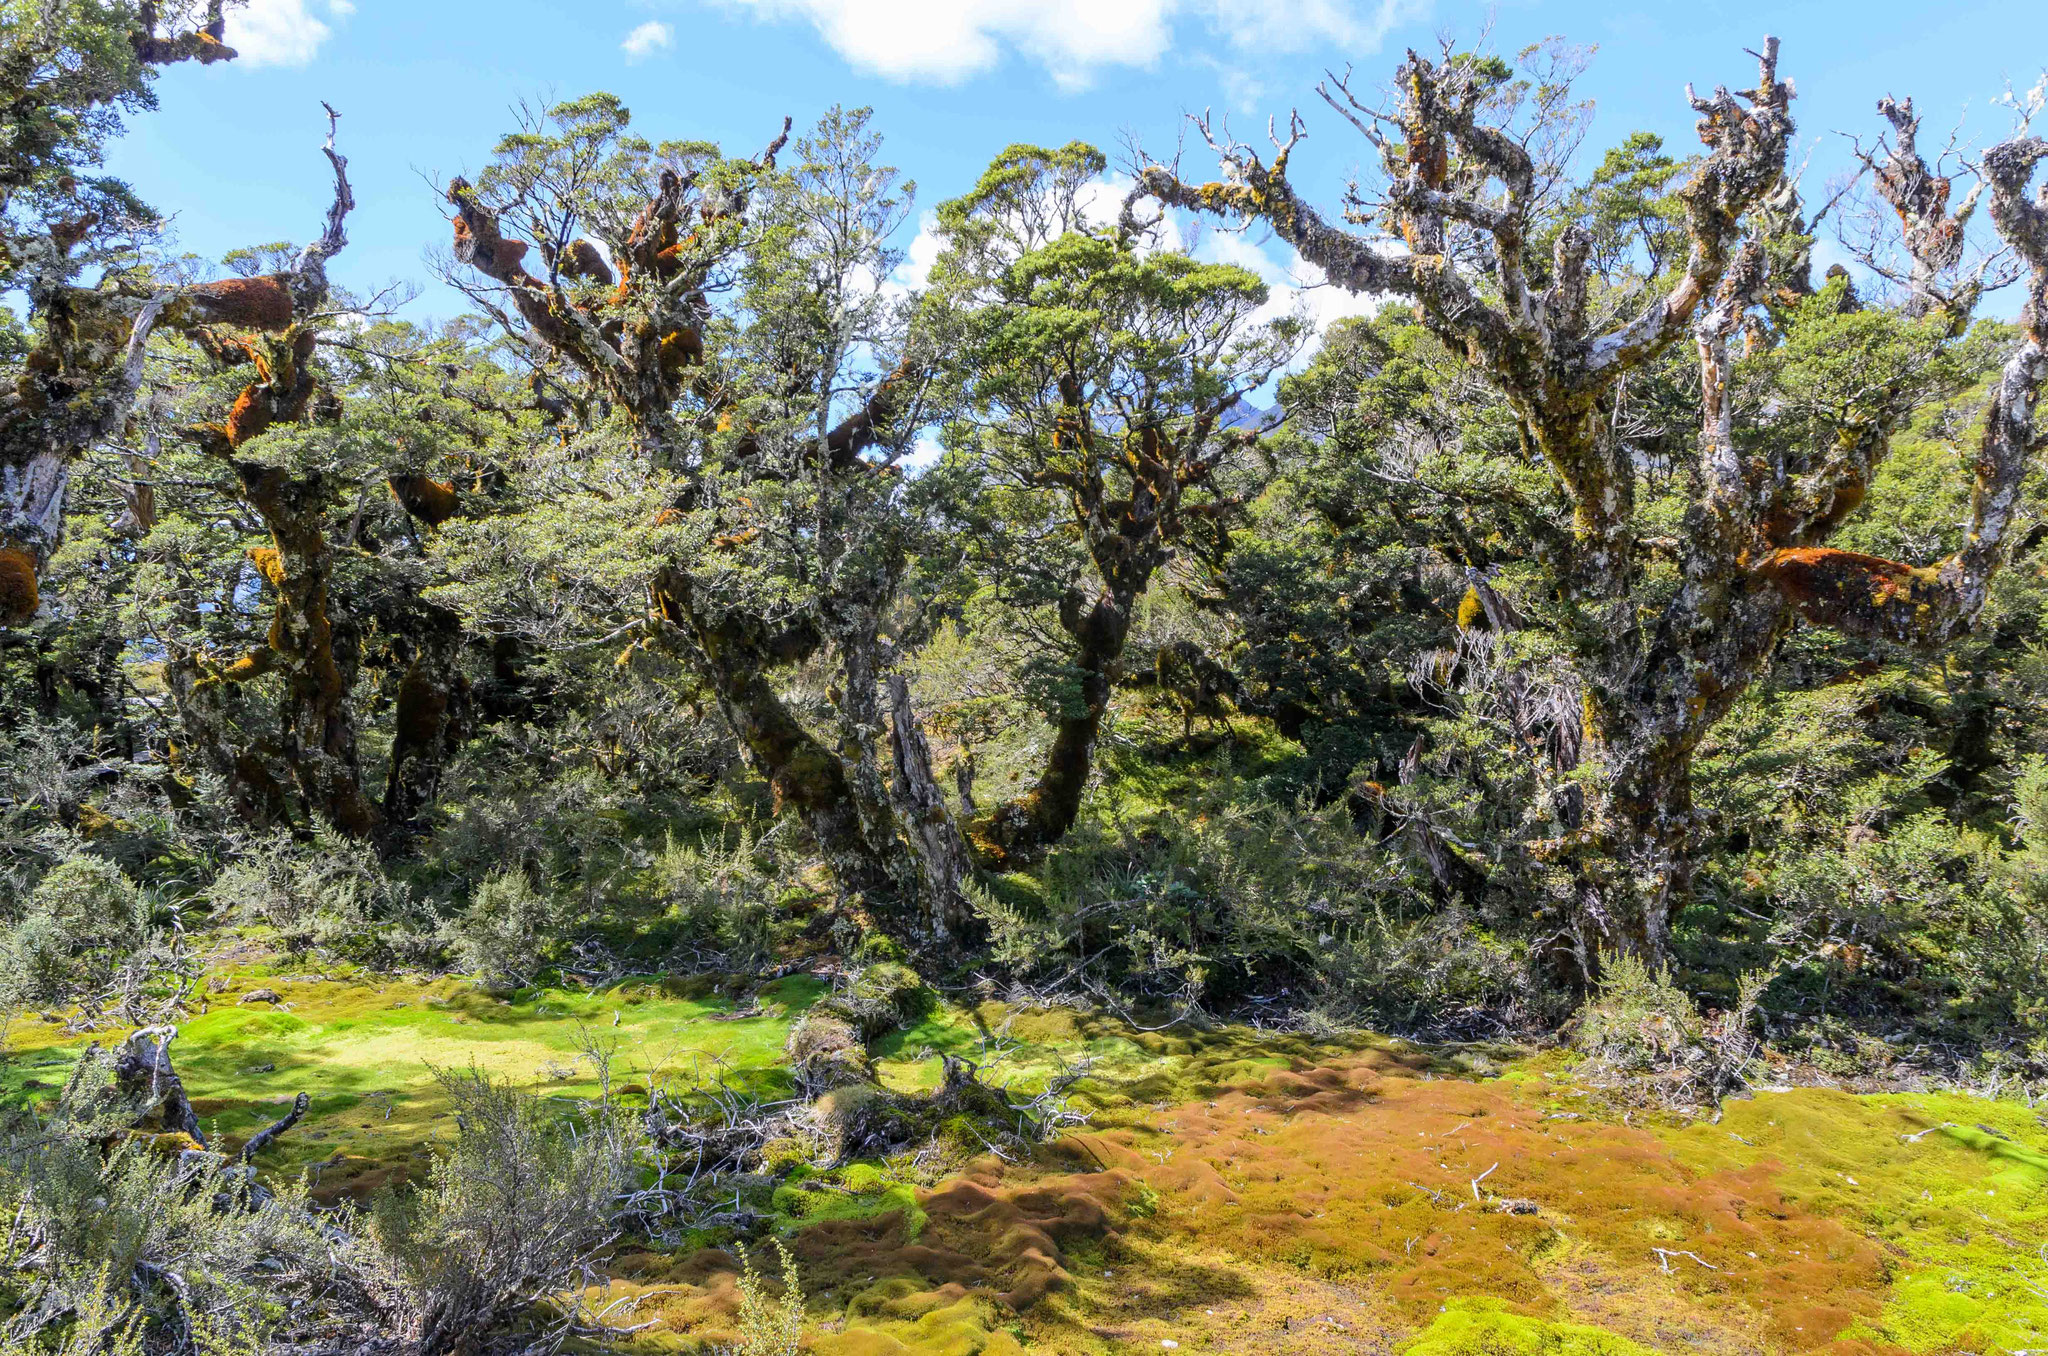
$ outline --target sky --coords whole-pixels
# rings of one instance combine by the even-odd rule
[[[1873,136],[1879,95],[1913,96],[1926,121],[1923,142],[1961,121],[1965,141],[1995,142],[2012,121],[1994,97],[2033,86],[2048,58],[2048,5],[2019,0],[1742,5],[1704,0],[1673,4],[1445,0],[493,0],[253,0],[230,17],[235,63],[170,68],[157,83],[161,109],[135,118],[109,165],[174,221],[179,245],[213,259],[238,246],[310,237],[329,201],[322,100],[335,106],[358,203],[334,277],[361,293],[401,280],[423,286],[406,313],[423,320],[457,314],[460,300],[431,281],[426,256],[447,239],[433,184],[483,165],[519,100],[560,100],[603,89],[623,97],[647,137],[712,139],[734,154],[754,154],[790,114],[801,126],[835,103],[873,106],[888,160],[917,182],[924,209],[967,189],[991,157],[1011,142],[1093,141],[1114,158],[1130,138],[1161,156],[1187,133],[1186,115],[1211,109],[1248,141],[1299,107],[1310,132],[1292,159],[1297,188],[1331,210],[1370,150],[1313,92],[1325,68],[1354,65],[1363,88],[1378,89],[1410,46],[1429,51],[1447,33],[1466,45],[1485,32],[1504,54],[1554,35],[1599,49],[1579,89],[1598,103],[1588,156],[1637,128],[1660,133],[1681,153],[1695,144],[1684,84],[1747,86],[1765,33],[1780,37],[1810,197],[1851,162],[1845,132]],[[1194,240],[1198,252],[1255,267],[1276,286],[1278,306],[1300,301],[1321,321],[1367,305],[1334,292],[1268,235],[1209,232]],[[1186,152],[1191,175],[1213,164],[1198,140]]]

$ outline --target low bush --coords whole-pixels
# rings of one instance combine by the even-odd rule
[[[408,1196],[385,1196],[375,1211],[377,1235],[395,1260],[412,1298],[418,1350],[426,1356],[463,1347],[479,1336],[522,1321],[534,1307],[578,1286],[586,1268],[615,1237],[612,1221],[618,1197],[631,1181],[637,1139],[628,1121],[603,1104],[567,1113],[474,1069],[439,1074],[440,1086],[453,1104],[458,1134],[436,1164],[429,1185]]]

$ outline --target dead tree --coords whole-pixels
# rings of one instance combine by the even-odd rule
[[[1674,286],[1619,323],[1599,330],[1588,296],[1588,234],[1574,223],[1559,231],[1540,287],[1530,251],[1545,195],[1525,143],[1483,120],[1506,71],[1493,62],[1448,52],[1437,62],[1409,52],[1388,110],[1371,108],[1337,80],[1321,92],[1379,151],[1389,184],[1377,204],[1353,194],[1352,221],[1382,224],[1385,234],[1353,233],[1327,222],[1287,181],[1287,163],[1303,132],[1298,118],[1270,166],[1244,144],[1221,144],[1225,181],[1190,185],[1162,165],[1143,170],[1136,190],[1179,208],[1262,221],[1347,291],[1407,297],[1446,344],[1468,356],[1509,401],[1530,455],[1549,471],[1573,510],[1568,536],[1542,544],[1559,579],[1585,712],[1577,751],[1585,793],[1559,838],[1531,845],[1532,855],[1563,867],[1572,883],[1572,926],[1583,963],[1599,945],[1661,956],[1687,890],[1700,828],[1690,792],[1693,755],[1703,737],[1761,673],[1793,618],[1922,646],[1939,645],[1967,626],[1981,607],[2017,498],[2043,366],[2044,209],[2025,194],[2042,143],[2022,137],[1985,155],[1993,221],[2033,270],[2027,342],[2006,366],[1987,424],[1968,545],[1951,560],[1923,569],[1827,549],[1820,544],[1856,503],[1904,410],[1891,406],[1848,428],[1817,456],[1769,437],[1737,441],[1728,344],[1765,296],[1764,244],[1745,240],[1745,218],[1783,197],[1792,87],[1777,76],[1777,41],[1766,39],[1754,88],[1691,98],[1706,153],[1677,195],[1690,245]],[[1638,521],[1634,451],[1613,429],[1617,384],[1690,332],[1700,351],[1704,419],[1699,440],[1700,488],[1678,543],[1679,588],[1647,608],[1642,591],[1651,548]],[[1911,248],[1946,245],[1951,233],[1938,227],[1908,233]]]
[[[1877,102],[1877,111],[1892,128],[1889,142],[1880,137],[1874,152],[1858,151],[1880,199],[1896,216],[1909,265],[1906,276],[1893,278],[1906,288],[1901,310],[1912,318],[1941,315],[1956,335],[1967,326],[1983,293],[2012,282],[2018,273],[2006,270],[1997,254],[1985,254],[1972,269],[1964,269],[1969,224],[1988,182],[1980,175],[1958,203],[1951,206],[1954,177],[1939,170],[1946,153],[1930,166],[1919,148],[1920,119],[1910,98],[1896,100],[1887,96]],[[1859,250],[1867,264],[1884,275],[1892,273],[1874,250]]]

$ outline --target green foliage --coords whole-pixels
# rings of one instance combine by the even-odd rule
[[[435,922],[404,881],[388,874],[372,849],[321,824],[307,840],[283,829],[255,839],[214,878],[208,893],[218,915],[268,925],[288,950],[385,966],[436,960]]]
[[[570,916],[559,896],[535,887],[524,871],[511,870],[489,877],[477,888],[463,912],[447,924],[445,932],[455,965],[486,989],[511,990],[530,983],[563,940],[562,932]]]
[[[436,1162],[431,1182],[415,1194],[380,1198],[375,1218],[376,1234],[405,1278],[416,1310],[422,1317],[424,1351],[444,1351],[518,1320],[526,1309],[572,1283],[612,1236],[610,1221],[615,1196],[628,1184],[636,1138],[624,1118],[602,1104],[575,1118],[473,1067],[467,1071],[442,1071],[438,1082],[454,1107],[457,1129],[454,1141]]]
[[[766,956],[775,939],[776,905],[781,886],[772,871],[764,868],[753,843],[743,836],[728,848],[710,840],[684,845],[672,833],[652,866],[664,913],[665,931],[676,953],[733,961],[735,969]]]
[[[175,1004],[196,980],[197,970],[183,943],[180,910],[157,895],[139,888],[114,863],[82,851],[65,859],[46,873],[28,897],[23,913],[0,936],[0,1011],[62,1008],[75,1003],[89,1022],[112,1012],[138,1025],[162,1007]]]
[[[738,1286],[740,1297],[740,1340],[730,1349],[734,1356],[797,1356],[807,1323],[806,1310],[800,1274],[794,1257],[780,1237],[770,1236],[781,1266],[782,1294],[779,1299],[770,1297],[749,1252],[742,1252],[742,1271]]]

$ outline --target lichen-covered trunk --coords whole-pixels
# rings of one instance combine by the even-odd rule
[[[142,379],[145,346],[167,302],[159,298],[139,305],[62,285],[59,263],[69,253],[52,242],[33,242],[40,245],[48,275],[27,287],[46,332],[14,388],[0,395],[0,626],[26,625],[39,611],[41,570],[61,542],[71,465],[96,441],[118,430],[131,408]]]
[[[1091,598],[1074,588],[1061,603],[1061,623],[1075,642],[1072,666],[1078,689],[1055,723],[1054,736],[1040,777],[1029,792],[992,812],[969,828],[977,851],[994,866],[1026,857],[1060,840],[1076,821],[1092,767],[1093,754],[1110,701],[1114,674],[1128,639],[1137,591],[1104,589]]]
[[[40,606],[40,577],[42,566],[60,539],[71,455],[70,449],[41,449],[0,466],[0,625],[22,625],[34,618]]]
[[[1690,892],[1695,834],[1691,777],[1693,749],[1684,739],[1659,738],[1640,729],[1604,739],[1588,728],[1588,767],[1596,777],[1583,820],[1584,847],[1573,864],[1579,911],[1577,943],[1587,952],[1627,951],[1656,964],[1667,955],[1672,922]],[[1589,727],[1634,725],[1607,712],[1609,719],[1588,719]]]
[[[890,736],[894,776],[891,789],[895,807],[920,872],[928,918],[939,944],[955,948],[978,941],[979,920],[966,898],[966,885],[972,876],[972,865],[964,838],[945,801],[932,768],[929,748],[911,698],[908,681],[900,674],[890,674],[886,681],[890,708]]]
[[[293,818],[293,796],[271,769],[279,750],[255,747],[233,736],[234,723],[223,702],[224,690],[217,675],[209,675],[196,655],[187,652],[171,654],[164,667],[165,682],[176,712],[181,738],[170,746],[169,763],[180,787],[193,772],[204,769],[224,779],[238,815],[249,826],[266,828],[289,824]]]
[[[278,467],[235,461],[245,494],[271,531],[273,546],[250,553],[276,596],[266,644],[221,676],[235,681],[275,672],[283,681],[284,697],[280,714],[282,754],[307,807],[353,837],[368,838],[381,828],[384,816],[364,791],[351,692],[357,661],[353,637],[337,627],[329,606],[333,558],[325,530],[325,489],[318,474],[295,478]]]
[[[395,702],[393,739],[382,809],[386,832],[395,839],[419,832],[423,815],[438,798],[441,776],[469,728],[470,685],[458,666],[461,619],[443,609],[433,608],[428,618],[428,631],[414,640],[414,653],[399,684]]]
[[[955,954],[972,931],[974,917],[964,892],[971,873],[965,842],[931,772],[929,751],[904,678],[883,672],[888,647],[878,634],[879,610],[869,607],[831,609],[853,624],[834,627],[846,686],[840,696],[842,743],[840,755],[870,849],[891,865],[901,891],[918,902],[917,941],[921,948]],[[886,739],[892,772],[885,782],[879,754]],[[885,689],[889,698],[885,715],[881,696]]]
[[[1690,894],[1702,827],[1693,802],[1692,769],[1699,745],[1766,669],[1793,617],[1790,608],[1767,580],[1740,572],[1696,568],[1639,646],[1607,652],[1583,668],[1585,713],[1580,778],[1586,794],[1583,824],[1573,839],[1573,872],[1580,891],[1579,945],[1591,961],[1599,948],[1631,951],[1656,965],[1667,958],[1673,927]],[[1693,527],[1696,540],[1708,542],[1719,527],[1703,514]]]
[[[771,783],[777,810],[795,813],[826,860],[843,894],[856,897],[884,929],[897,937],[915,938],[917,920],[905,904],[900,881],[871,841],[851,781],[842,762],[798,721],[760,670],[741,656],[713,655],[709,669],[718,703],[757,769]]]
[[[814,628],[798,625],[771,634],[757,619],[741,614],[708,615],[696,606],[692,581],[683,570],[665,570],[655,580],[651,592],[662,619],[686,638],[679,651],[712,693],[752,766],[769,782],[777,811],[795,814],[826,861],[842,894],[859,902],[890,935],[914,942],[922,936],[912,891],[906,891],[886,852],[873,841],[852,779],[840,756],[817,739],[786,705],[767,676],[768,668],[813,654],[823,641]]]

